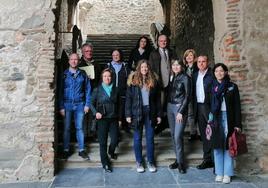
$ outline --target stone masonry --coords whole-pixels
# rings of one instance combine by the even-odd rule
[[[151,23],[155,22],[159,22],[163,23],[163,13],[161,5],[159,0],[148,0],[144,1],[138,0],[81,0],[78,4],[79,26],[84,34],[122,34],[145,34],[149,33]]]
[[[223,3],[215,0],[214,2],[214,7],[221,7],[221,11],[215,11],[214,14],[215,22],[218,26],[216,32],[220,37],[216,39],[214,43],[215,45],[214,50],[217,62],[224,62],[229,68],[232,81],[233,80],[239,85],[242,109],[243,130],[246,134],[249,148],[249,153],[238,158],[237,161],[237,167],[239,171],[251,171],[251,173],[262,172],[260,171],[268,172],[268,133],[267,126],[268,119],[267,114],[268,96],[267,92],[268,70],[267,61],[268,57],[267,53],[268,47],[268,43],[266,39],[268,33],[267,30],[267,24],[264,20],[268,18],[267,10],[268,2],[264,0],[258,1],[258,4],[248,0],[228,0]],[[224,14],[225,21],[224,23],[220,22]]]
[[[229,67],[229,71],[232,80],[238,84],[240,91],[242,110],[243,129],[247,136],[249,150],[248,154],[238,157],[236,161],[237,170],[241,172],[259,173],[268,171],[268,131],[267,127],[268,117],[268,90],[267,86],[268,76],[267,77],[268,67],[267,62],[268,56],[267,52],[268,44],[267,40],[268,32],[267,30],[268,26],[268,11],[267,13],[268,3],[266,0],[261,0],[257,3],[249,0],[226,0],[224,1],[212,0],[214,26],[215,28],[213,50],[214,48],[214,63],[223,62]],[[210,49],[210,45],[201,42],[207,38],[203,39],[203,32],[200,33],[200,39],[196,38],[198,45],[194,42],[191,43],[192,39],[191,32],[186,32],[182,28],[187,28],[189,25],[193,27],[200,22],[203,24],[211,18],[200,19],[205,13],[205,8],[201,9],[196,8],[197,12],[191,11],[186,10],[195,7],[196,1],[189,0],[175,1],[170,2],[174,5],[171,11],[172,17],[177,19],[171,19],[171,24],[172,38],[176,39],[175,43],[178,55],[182,53],[181,49],[185,49],[190,47],[196,49],[200,52],[199,45],[204,44],[203,49]],[[193,19],[191,23],[187,18],[191,20],[191,18],[200,18],[198,23]],[[191,47],[189,43],[183,43],[185,38],[190,40]],[[193,14],[198,14],[191,16],[187,15],[187,11]],[[181,15],[186,13],[186,17]]]
[[[55,5],[55,0],[24,0],[20,1],[12,0],[7,1],[1,0],[0,7],[0,91],[0,130],[0,182],[7,182],[51,179],[54,174],[54,154],[53,147],[54,133],[53,129],[54,123],[54,91],[52,87],[54,76],[54,41],[55,35],[53,27],[54,15],[52,11]]]
[[[55,77],[55,52],[60,52],[64,39],[57,31],[64,31],[67,27],[66,17],[67,13],[55,14],[56,5],[66,10],[66,1],[54,0],[23,0],[19,1],[11,0],[7,1],[1,0],[0,5],[0,127],[0,182],[29,181],[49,180],[53,178],[55,166],[54,159],[55,154],[54,147],[55,96],[54,91]],[[268,90],[267,86],[268,78],[268,41],[268,21],[268,0],[253,1],[247,0],[227,0],[223,1],[211,0],[214,26],[211,22],[212,18],[203,15],[206,11],[198,16],[193,14],[202,12],[201,7],[196,7],[193,0],[182,0],[180,4],[175,0],[171,0],[172,8],[170,17],[172,38],[175,45],[180,44],[178,49],[182,50],[192,44],[199,44],[206,40],[207,48],[216,63],[223,62],[229,67],[231,78],[239,85],[241,100],[244,131],[248,139],[249,153],[236,159],[237,170],[253,173],[268,172]],[[79,20],[84,33],[93,34],[114,33],[149,33],[150,23],[165,20],[158,0],[141,1],[135,0],[131,1],[121,0],[116,1],[108,0],[84,0],[79,3]],[[184,36],[183,40],[190,39],[192,32],[179,33],[187,30],[179,30],[181,24],[187,24],[187,22],[179,22],[182,18],[175,14],[187,13],[187,5],[191,10],[191,15],[187,18],[197,18],[204,24],[202,17],[207,18],[207,33],[203,33],[206,39],[195,37],[195,41],[187,43],[180,42],[179,36]],[[197,24],[194,20],[189,26],[194,26]],[[210,1],[206,1],[210,6]]]

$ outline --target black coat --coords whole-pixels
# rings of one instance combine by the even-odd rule
[[[241,112],[240,97],[238,88],[236,84],[232,82],[228,82],[228,88],[225,92],[224,95],[226,106],[227,119],[228,129],[227,139],[225,141],[224,138],[223,131],[224,130],[220,129],[219,123],[220,119],[219,114],[214,114],[212,130],[212,140],[211,138],[212,143],[212,147],[216,149],[219,148],[224,148],[228,149],[228,139],[234,131],[234,127],[237,127],[242,129],[241,118]],[[225,147],[224,143],[226,143]]]
[[[126,98],[125,111],[125,116],[127,117],[131,117],[133,126],[135,127],[139,125],[141,123],[142,119],[142,111],[143,103],[142,98],[141,89],[139,86],[129,85],[127,88]],[[158,85],[157,84],[154,88],[150,89],[149,94],[149,98],[150,118],[151,119],[153,127],[156,123],[157,117],[161,117],[161,111],[160,90]]]
[[[93,61],[92,64],[94,67],[95,77],[94,79],[90,79],[90,83],[92,88],[96,88],[99,84],[101,72],[101,68],[99,64]],[[82,56],[79,64],[78,67],[81,67],[88,66],[88,65],[84,59]]]
[[[101,113],[102,114],[102,118],[117,118],[118,116],[118,103],[119,97],[118,93],[117,88],[113,86],[110,98],[108,95],[105,91],[101,84],[96,88],[94,89],[91,98],[91,103],[90,107],[93,114],[95,116],[97,112]]]
[[[122,67],[118,74],[118,84],[117,88],[118,88],[119,95],[124,97],[126,92],[127,87],[127,83],[128,75],[130,74],[130,70],[127,65],[126,63],[122,63]],[[108,68],[112,71],[112,81],[113,85],[116,85],[116,75],[115,70],[110,62],[109,64],[108,62],[107,67]]]
[[[204,103],[209,110],[210,110],[211,100],[211,92],[213,79],[212,72],[210,68],[209,67],[203,79],[204,90],[205,94],[205,98]],[[198,114],[197,107],[196,87],[196,84],[198,76],[198,71],[193,74],[193,88],[192,86],[193,97],[194,113],[195,121],[197,121]]]
[[[136,48],[134,48],[131,52],[129,58],[128,65],[130,69],[135,71],[137,66],[138,61],[144,59],[149,60],[149,56],[151,51],[150,49],[146,49],[142,55],[140,54],[138,49]]]

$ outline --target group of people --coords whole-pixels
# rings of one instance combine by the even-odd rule
[[[203,145],[203,162],[196,168],[201,169],[214,167],[216,176],[215,181],[229,184],[234,173],[233,160],[230,156],[228,150],[228,139],[234,130],[241,131],[241,116],[239,92],[236,84],[230,81],[227,66],[219,62],[210,69],[208,56],[204,55],[197,56],[193,48],[185,51],[183,58],[177,58],[168,47],[168,37],[161,34],[158,38],[158,49],[150,50],[148,37],[143,36],[138,40],[136,48],[132,50],[128,63],[122,62],[122,51],[118,49],[111,51],[112,61],[108,63],[106,68],[101,71],[100,67],[92,59],[93,46],[89,44],[83,44],[82,49],[83,56],[79,65],[79,56],[75,53],[71,54],[69,60],[69,68],[64,72],[60,112],[64,117],[65,122],[64,131],[64,154],[67,159],[69,153],[70,131],[71,117],[74,116],[75,124],[80,156],[85,159],[90,159],[84,148],[83,119],[85,114],[91,113],[97,124],[97,134],[99,142],[101,163],[106,172],[112,172],[111,159],[117,159],[116,149],[119,137],[119,125],[133,128],[133,146],[137,168],[137,172],[141,173],[145,171],[145,164],[142,157],[142,142],[143,128],[145,129],[147,165],[149,172],[156,172],[154,149],[154,139],[155,131],[160,127],[169,126],[176,159],[168,168],[173,169],[178,169],[179,173],[186,174],[186,166],[184,156],[184,128],[189,125],[192,139],[199,131]],[[94,65],[95,78],[93,79],[78,67]],[[110,135],[110,146],[107,146],[108,135]],[[211,131],[208,131],[208,122],[210,122]]]

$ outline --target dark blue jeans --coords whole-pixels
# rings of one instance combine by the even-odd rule
[[[79,151],[83,151],[84,149],[84,133],[83,129],[84,113],[84,103],[77,103],[73,104],[71,103],[67,103],[66,105],[65,103],[65,108],[64,127],[64,149],[65,151],[69,151],[70,135],[70,129],[73,115],[74,117],[74,119],[76,131],[76,137],[78,142],[79,150]]]
[[[140,122],[138,127],[134,131],[134,149],[136,160],[136,162],[142,163],[142,140],[143,126],[145,126],[146,144],[146,148],[147,158],[148,162],[153,163],[154,163],[154,129],[152,125],[152,123],[150,119],[150,111],[149,106],[144,106],[143,109],[143,118],[142,122]]]

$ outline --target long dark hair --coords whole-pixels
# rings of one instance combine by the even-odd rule
[[[171,62],[171,67],[174,63],[178,63],[181,67],[181,73],[185,73],[185,68],[186,70],[185,64],[182,62],[184,61],[179,58],[175,59],[172,59]],[[172,66],[171,69],[172,74],[174,74],[173,70],[172,72]]]
[[[136,47],[134,48],[138,49],[139,47],[139,46],[141,39],[145,39],[146,41],[146,45],[144,49],[147,51],[148,49],[149,51],[151,47],[150,46],[150,40],[147,38],[149,37],[147,37],[143,35],[144,36],[141,36],[138,40],[136,44]]]
[[[230,80],[230,78],[228,72],[228,68],[225,64],[221,63],[216,63],[218,64],[215,64],[212,70],[213,72],[213,76],[216,80],[215,74],[215,70],[219,67],[222,67],[225,72],[226,72],[224,79],[226,79]]]

